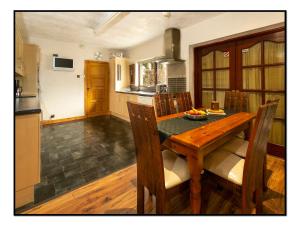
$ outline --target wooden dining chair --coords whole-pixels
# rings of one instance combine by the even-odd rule
[[[156,211],[159,215],[165,213],[167,208],[167,201],[175,191],[181,191],[187,187],[190,176],[188,166],[186,160],[178,156],[173,152],[169,150],[161,150],[162,148],[160,142],[155,115],[154,108],[151,106],[139,104],[137,103],[127,102],[128,109],[132,128],[136,151],[137,167],[137,213],[140,214],[144,213],[144,186],[148,189],[150,194],[156,196]]]
[[[241,92],[237,90],[234,90],[230,91],[226,91],[225,93],[224,108],[225,112],[231,112],[235,113],[242,112],[248,112],[249,110],[249,94],[246,92]]]
[[[246,157],[242,158],[237,155],[224,150],[224,147],[221,147],[209,154],[204,161],[205,174],[210,178],[208,179],[214,178],[218,183],[228,187],[234,188],[234,190],[240,191],[242,195],[242,213],[247,214],[251,213],[251,207],[254,193],[255,193],[256,213],[262,213],[263,182],[264,162],[266,155],[266,148],[274,116],[277,108],[278,102],[273,102],[262,106],[259,108],[253,129],[251,132],[249,143],[246,152]]]
[[[224,108],[225,112],[235,113],[242,112],[248,112],[249,110],[249,94],[246,92],[241,92],[237,90],[233,90],[231,91],[226,91],[225,93]],[[246,137],[244,132],[242,132],[238,134],[237,133],[236,137],[243,139],[247,138]]]
[[[246,156],[247,150],[249,145],[249,141],[236,137],[235,137],[229,141],[222,146],[222,149],[237,155],[240,157],[245,158]],[[267,100],[266,104],[274,103],[279,104],[279,99],[276,99],[272,100]]]
[[[174,102],[173,98],[171,94],[156,94],[154,97],[154,101],[156,113],[157,117],[159,117],[167,115],[176,113],[176,108],[175,110]]]
[[[192,105],[192,101],[190,92],[181,92],[183,93],[179,93],[175,94],[176,98],[177,105],[178,111],[178,112],[182,112],[186,111],[191,110],[193,106]]]
[[[235,137],[223,145],[222,148],[224,150],[234,154],[242,158],[246,158],[246,155],[249,144],[249,141],[246,140],[237,136]],[[267,189],[266,170],[266,158],[264,162],[263,181],[263,188],[265,192]],[[272,100],[267,100],[266,104],[273,103],[279,103],[279,99],[276,99]]]

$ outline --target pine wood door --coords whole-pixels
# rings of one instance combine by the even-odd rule
[[[100,115],[107,114],[109,110],[108,107],[108,89],[109,69],[109,65],[107,62],[91,61],[85,61],[85,115],[89,117]]]

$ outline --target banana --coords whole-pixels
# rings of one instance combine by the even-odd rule
[[[206,112],[202,110],[198,110],[193,107],[192,108],[192,112],[197,113],[201,115],[206,115]]]

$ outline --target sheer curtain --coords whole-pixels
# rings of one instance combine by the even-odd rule
[[[208,108],[210,108],[211,103],[213,99],[213,91],[202,91],[202,103],[203,107]]]
[[[268,100],[279,99],[278,107],[276,113],[276,118],[273,122],[272,129],[270,135],[270,142],[281,145],[285,145],[285,120],[284,122],[285,116],[285,95],[282,93],[266,93],[265,99]],[[265,66],[265,89],[275,91],[281,91],[285,90],[285,69],[284,65],[280,65],[276,66]],[[284,43],[279,43],[275,42],[265,41],[264,44],[265,53],[264,51],[265,60],[265,64],[273,64],[284,63],[285,59],[284,58],[285,47]]]

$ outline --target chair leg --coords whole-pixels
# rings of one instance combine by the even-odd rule
[[[256,214],[259,214],[263,212],[262,203],[263,199],[262,201],[263,197],[263,190],[262,186],[258,186],[260,187],[256,189],[255,193],[256,201],[255,199],[256,203]]]
[[[156,213],[159,214],[164,214],[166,211],[166,199],[165,194],[158,192],[156,195]]]
[[[209,180],[204,176],[203,175],[202,180],[201,184],[202,182],[201,197],[202,197],[201,200],[201,214],[205,214],[206,209],[207,211],[208,204],[210,193],[212,189],[212,186]]]
[[[140,214],[144,214],[144,186],[138,182],[137,187],[137,213]]]
[[[265,156],[263,166],[263,191],[266,192],[268,190],[267,183],[266,173],[267,169],[266,164],[267,166],[267,160]]]

